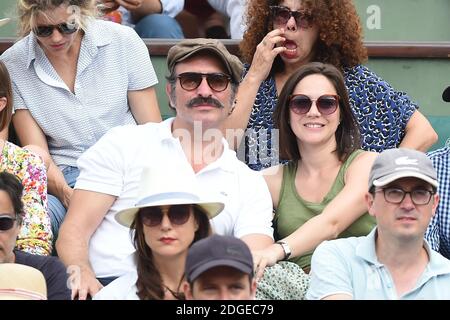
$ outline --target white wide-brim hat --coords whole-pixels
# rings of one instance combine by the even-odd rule
[[[170,171],[155,167],[145,167],[142,172],[140,184],[139,201],[132,207],[126,208],[116,213],[115,218],[117,222],[126,227],[130,227],[138,211],[142,208],[167,205],[196,205],[211,219],[218,215],[224,208],[224,203],[210,199],[201,198],[198,191],[199,187],[194,173],[180,170],[173,169]]]
[[[11,19],[9,18],[4,18],[0,19],[0,27],[4,25],[5,25],[10,22]]]

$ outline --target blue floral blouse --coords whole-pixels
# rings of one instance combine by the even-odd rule
[[[410,100],[406,93],[394,90],[387,82],[363,65],[358,65],[351,68],[344,68],[344,76],[352,108],[360,128],[362,149],[372,151],[380,152],[386,149],[398,147],[405,134],[405,126],[418,106]],[[275,109],[278,98],[274,77],[269,77],[261,85],[257,94],[248,124],[245,142],[245,161],[251,169],[260,170],[278,164],[278,137],[275,133],[272,115]],[[250,67],[246,64],[246,73]]]

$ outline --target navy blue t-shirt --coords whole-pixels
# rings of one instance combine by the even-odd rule
[[[46,281],[47,289],[47,296],[48,300],[71,300],[71,291],[67,286],[68,274],[66,273],[66,269],[64,265],[57,257],[51,256],[45,256],[35,255],[20,251],[15,250],[15,263],[21,264],[33,267],[42,272]]]

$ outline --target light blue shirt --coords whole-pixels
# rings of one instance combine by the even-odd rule
[[[356,299],[450,299],[450,261],[443,257],[437,252],[430,250],[426,241],[424,246],[430,258],[429,262],[424,272],[418,280],[414,288],[402,296],[398,297],[394,283],[388,269],[378,261],[376,254],[375,243],[376,227],[365,237],[355,237],[326,241],[317,247],[312,257],[310,286],[306,296],[307,299],[320,299],[335,294],[347,294]]]
[[[133,29],[115,23],[99,20],[91,20],[88,24],[82,39],[73,94],[57,73],[41,48],[32,32],[2,54],[0,59],[4,61],[10,73],[13,86],[14,109],[28,109],[46,136],[50,153],[55,163],[60,167],[75,166],[80,155],[102,137],[110,128],[121,125],[136,123],[128,105],[127,91],[140,90],[156,85],[157,79],[146,46]]]

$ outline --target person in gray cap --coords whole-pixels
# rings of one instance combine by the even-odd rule
[[[215,233],[234,236],[242,239],[253,251],[273,244],[272,213],[271,196],[262,176],[250,169],[237,159],[235,152],[230,149],[222,133],[223,122],[229,116],[243,68],[242,64],[237,57],[229,53],[220,41],[211,39],[187,39],[179,42],[169,50],[167,58],[168,72],[166,90],[171,107],[176,110],[176,116],[159,123],[150,123],[145,125],[116,127],[103,136],[100,141],[82,155],[78,162],[80,172],[72,199],[56,245],[60,257],[67,266],[76,266],[80,269],[79,278],[72,289],[72,295],[84,300],[88,294],[93,295],[104,285],[136,268],[133,260],[129,258],[134,250],[129,234],[129,230],[118,223],[114,218],[116,213],[136,204],[142,169],[146,166],[156,168],[162,172],[174,171],[179,174],[169,180],[175,187],[183,177],[185,172],[194,172],[199,184],[199,196],[203,198],[214,198],[225,205],[225,210],[211,221]]]
[[[214,235],[196,242],[192,245],[188,252],[185,268],[185,276],[187,281],[184,284],[184,293],[187,300],[250,300],[255,298],[256,288],[256,282],[253,276],[253,262],[252,255],[249,248],[242,240],[229,236]]]
[[[377,225],[368,236],[326,241],[317,248],[313,255],[310,287],[306,299],[450,299],[450,261],[431,249],[423,238],[429,222],[434,214],[440,198],[435,191],[438,186],[437,175],[430,160],[424,153],[410,149],[400,148],[387,150],[379,154],[372,167],[369,180],[369,191],[366,196],[369,213],[377,219]]]
[[[450,260],[450,138],[449,136],[444,147],[435,150],[427,154],[431,160],[437,172],[439,184],[438,191],[441,198],[435,214],[426,232],[425,237],[432,249],[437,251]],[[445,102],[450,102],[450,85],[443,92],[442,97]]]

